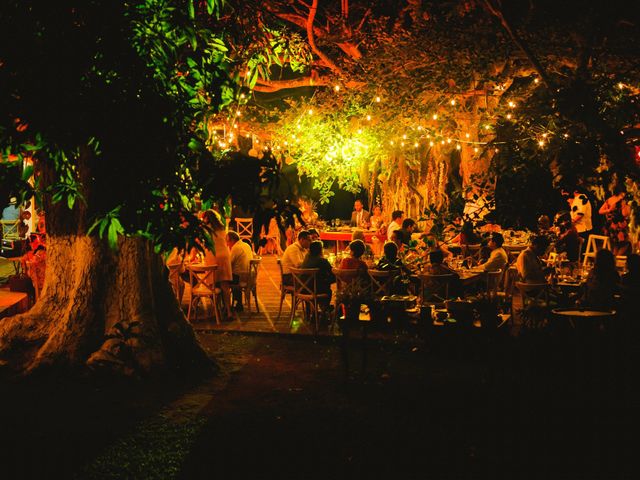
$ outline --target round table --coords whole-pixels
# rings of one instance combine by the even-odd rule
[[[575,321],[596,320],[603,320],[614,317],[616,315],[616,311],[600,311],[583,309],[573,308],[568,308],[566,309],[556,309],[552,310],[553,314],[559,317],[566,317],[571,325],[574,329],[576,325]]]

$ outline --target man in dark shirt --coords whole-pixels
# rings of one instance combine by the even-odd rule
[[[329,294],[329,299],[326,303],[330,303],[331,293],[331,284],[335,282],[335,275],[333,274],[331,264],[323,256],[323,246],[322,242],[318,240],[310,243],[309,250],[300,268],[318,268],[319,270],[316,278],[317,280],[317,292],[321,294]]]

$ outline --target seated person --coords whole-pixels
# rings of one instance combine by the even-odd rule
[[[316,241],[320,240],[320,235],[319,231],[315,228],[310,228],[306,231],[308,231],[310,236],[310,241]]]
[[[540,259],[547,249],[549,245],[549,239],[545,236],[539,235],[531,238],[529,246],[520,253],[516,261],[516,267],[521,281],[527,283],[546,283],[546,277],[543,265]]]
[[[453,278],[449,284],[449,296],[459,296],[462,291],[462,286],[459,275],[456,271],[452,269],[443,263],[444,259],[444,253],[440,250],[433,250],[429,255],[430,264],[426,268],[425,273],[432,275],[453,275]]]
[[[393,242],[386,242],[383,248],[384,254],[382,258],[378,262],[376,266],[377,270],[387,271],[392,270],[401,270],[406,269],[402,261],[398,256],[398,249],[397,245]]]
[[[249,243],[241,241],[237,232],[231,230],[227,232],[226,239],[230,252],[230,259],[232,275],[231,285],[234,303],[234,308],[238,311],[243,311],[242,298],[242,293],[240,289],[236,287],[241,281],[248,282],[250,271],[250,263],[253,256],[253,251]]]
[[[596,254],[594,265],[586,281],[581,301],[580,302],[581,306],[596,310],[605,311],[613,309],[614,303],[614,296],[619,290],[620,278],[616,270],[615,259],[611,251],[604,249],[600,249]]]
[[[398,249],[398,253],[402,253],[404,250],[404,236],[402,230],[398,229],[399,230],[394,230],[391,234],[390,241],[396,245]]]
[[[365,251],[365,243],[361,240],[354,240],[349,244],[350,256],[342,259],[339,268],[344,269],[358,270],[363,275],[368,275],[368,268],[365,262],[361,258]]]
[[[412,235],[415,230],[417,226],[416,222],[410,218],[406,218],[402,221],[402,225],[400,230],[402,233],[402,240],[404,244],[408,247],[412,247]]]
[[[281,259],[281,263],[283,271],[283,281],[285,285],[293,285],[293,279],[291,275],[290,268],[299,268],[304,260],[307,250],[311,242],[309,232],[305,230],[298,233],[297,240],[286,248]]]
[[[490,248],[491,252],[487,260],[479,265],[479,269],[480,269],[486,272],[491,271],[504,270],[508,263],[508,255],[502,246],[504,242],[504,239],[501,233],[495,232],[490,235],[488,246]]]
[[[360,240],[365,244],[365,251],[364,256],[373,256],[373,252],[370,246],[366,242],[364,232],[364,230],[360,229],[355,229],[352,233],[351,237],[351,241]],[[345,254],[349,255],[350,253],[349,245],[348,244],[344,251]]]
[[[317,240],[310,243],[308,252],[304,259],[300,268],[318,268],[319,270],[316,278],[317,284],[317,292],[323,294],[329,294],[329,299],[328,304],[331,297],[331,284],[335,282],[335,275],[333,274],[331,265],[327,259],[323,257],[323,245],[321,241]]]

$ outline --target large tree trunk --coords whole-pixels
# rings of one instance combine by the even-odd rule
[[[46,370],[78,371],[107,371],[120,375],[142,375],[165,368],[205,368],[212,364],[198,343],[177,302],[168,283],[162,262],[149,243],[141,238],[121,238],[118,251],[112,251],[102,240],[80,235],[49,237],[47,247],[47,270],[45,282],[40,299],[30,311],[0,321],[0,365],[18,374],[29,374]]]

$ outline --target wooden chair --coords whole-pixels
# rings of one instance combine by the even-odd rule
[[[279,319],[281,315],[283,303],[287,295],[291,295],[291,304],[293,309],[294,289],[294,285],[285,285],[284,280],[284,274],[282,265],[280,257],[277,261],[280,273],[280,304],[277,319]]]
[[[184,292],[184,283],[179,275],[182,273],[183,263],[179,262],[181,263],[167,264],[169,272],[169,280],[171,287],[178,302],[178,305],[181,305],[182,299]]]
[[[451,282],[455,279],[455,275],[451,274],[420,274],[420,299],[422,305],[433,304],[443,304],[449,297],[449,289]],[[429,290],[429,298],[425,296],[425,290]],[[436,302],[432,301],[435,297]]]
[[[611,250],[611,245],[609,236],[598,235],[594,235],[589,235],[583,259],[583,266],[587,265],[589,262],[594,260],[598,250],[603,249]]]
[[[259,308],[257,294],[257,279],[258,271],[262,258],[260,257],[256,257],[250,260],[250,269],[247,275],[245,275],[243,279],[242,276],[238,285],[232,287],[240,289],[246,303],[247,311],[251,314],[251,295],[253,295],[257,313],[259,313]]]
[[[369,273],[371,284],[371,291],[373,299],[378,299],[387,295],[391,295],[393,282],[398,273],[397,271],[389,270],[384,271],[382,270],[369,269],[368,273]]]
[[[489,299],[493,299],[497,298],[497,294],[503,282],[503,270],[498,270],[494,271],[485,272],[485,291]]]
[[[241,218],[235,217],[236,229],[240,240],[247,239],[251,242],[253,242],[253,218]]]
[[[188,321],[191,321],[191,317],[192,311],[196,311],[194,320],[197,320],[197,303],[204,298],[211,299],[213,311],[217,324],[220,324],[220,315],[218,307],[218,299],[217,295],[221,292],[215,286],[215,274],[217,269],[217,265],[208,266],[204,265],[188,265],[191,288],[191,297],[187,317]]]
[[[518,290],[521,301],[521,309],[512,308],[513,313],[518,312],[523,326],[534,327],[540,326],[548,316],[549,304],[548,294],[550,286],[546,283],[534,283],[516,282],[515,286]]]
[[[290,268],[293,279],[294,289],[293,302],[290,319],[290,326],[292,326],[295,313],[299,304],[303,304],[306,321],[310,320],[309,315],[313,315],[314,323],[314,335],[319,331],[318,310],[319,301],[324,300],[329,301],[331,295],[324,293],[318,293],[317,288],[317,275],[320,269],[316,268],[305,269],[299,268]]]
[[[19,232],[19,226],[21,222],[20,218],[15,220],[0,220],[2,227],[2,238],[6,240],[20,240],[21,238]]]
[[[345,286],[350,284],[357,279],[360,275],[360,271],[356,269],[347,269],[333,268],[332,271],[336,277],[336,288],[338,292],[344,288]]]

